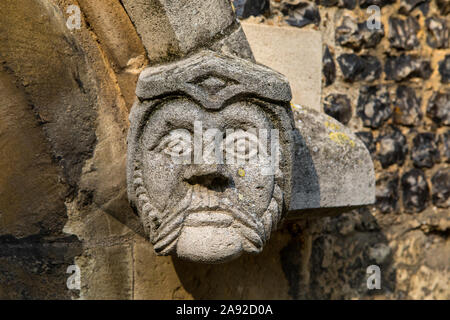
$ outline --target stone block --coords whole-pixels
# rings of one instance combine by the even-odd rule
[[[322,51],[322,37],[320,31],[308,30],[301,30],[291,27],[277,27],[247,23],[243,22],[242,26],[249,42],[254,55],[257,62],[265,65],[285,75],[288,79],[291,86],[293,97],[293,102],[313,109],[319,111],[321,110],[321,103]]]

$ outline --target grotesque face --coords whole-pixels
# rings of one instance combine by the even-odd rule
[[[140,196],[147,199],[146,203],[151,209],[142,216],[156,251],[166,254],[175,253],[181,258],[209,263],[222,262],[239,256],[243,251],[252,252],[259,252],[270,233],[273,224],[278,222],[282,199],[281,190],[275,183],[275,175],[264,173],[264,164],[270,164],[271,159],[270,150],[273,125],[260,107],[250,102],[241,102],[229,105],[222,110],[211,112],[186,99],[175,99],[162,103],[150,117],[147,122],[141,138],[142,150],[141,170],[137,170],[146,193]],[[199,135],[199,129],[202,140],[199,144],[195,142]],[[194,156],[200,147],[201,158]],[[194,127],[200,123],[201,129]],[[212,144],[214,149],[208,149]]]
[[[243,252],[259,253],[280,221],[282,211],[290,199],[281,190],[290,190],[292,161],[292,137],[293,119],[288,106],[291,97],[289,85],[283,76],[265,67],[238,58],[223,56],[210,51],[197,54],[182,61],[145,70],[140,75],[136,92],[139,99],[133,107],[130,116],[130,128],[128,140],[128,163],[127,174],[129,199],[138,212],[156,252],[161,255],[174,254],[187,260],[209,263],[220,263],[237,257]]]

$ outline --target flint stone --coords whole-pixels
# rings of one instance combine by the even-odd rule
[[[318,111],[321,111],[322,69],[322,37],[321,32],[312,30],[305,30],[292,27],[279,27],[243,22],[242,25],[253,53],[257,62],[267,66],[281,73],[287,77],[290,83],[293,97],[292,102],[301,105],[307,106]]]
[[[441,82],[446,84],[449,83],[450,83],[450,54],[447,54],[444,59],[440,62],[439,63],[439,72],[441,76]]]
[[[315,217],[332,213],[344,212],[361,205],[373,204],[375,200],[375,175],[370,154],[362,141],[349,129],[334,119],[322,113],[303,107],[294,107],[294,114],[295,124],[300,134],[296,139],[296,143],[293,178],[294,184],[291,199],[290,211],[288,217],[295,218],[302,218]]]
[[[325,79],[325,86],[328,86],[335,82],[336,74],[336,68],[333,56],[330,51],[328,46],[326,46],[323,58],[323,67],[322,71]]]
[[[346,95],[338,94],[329,94],[325,99],[324,108],[324,112],[335,119],[344,124],[348,123],[352,116],[352,110],[351,106],[350,101]]]
[[[398,194],[399,182],[398,172],[390,173],[389,172],[384,174],[376,181],[376,205],[378,209],[383,213],[388,213],[395,212],[398,208],[399,192]]]
[[[427,35],[427,42],[430,47],[440,49],[444,49],[449,47],[449,33],[448,24],[447,20],[436,17],[431,17],[426,19]]]
[[[378,128],[391,116],[392,112],[389,94],[386,87],[382,86],[365,86],[360,89],[358,102],[357,107],[357,114],[363,121],[364,126],[374,128],[374,129]]]
[[[240,18],[244,19],[253,16],[257,16],[265,14],[270,11],[270,0],[233,0],[233,4],[235,8],[236,15]]]
[[[396,0],[360,0],[360,7],[362,8],[366,8],[372,5],[375,5],[381,7],[394,3],[395,3]]]
[[[389,20],[389,34],[388,38],[393,48],[404,50],[411,50],[418,46],[419,42],[417,36],[417,32],[419,31],[420,27],[415,18],[409,17],[406,19],[394,18],[390,17]]]
[[[437,135],[433,133],[426,132],[417,134],[413,140],[413,146],[411,155],[414,165],[420,168],[424,167],[431,168],[435,163],[440,161],[440,153],[438,147],[439,140]]]
[[[450,208],[450,170],[447,168],[442,168],[435,173],[431,180],[432,186],[432,200],[434,205],[441,208]]]
[[[386,79],[389,80],[399,81],[406,80],[412,78],[417,78],[428,79],[432,72],[430,62],[415,56],[403,54],[399,56],[391,56],[386,59],[385,67]]]
[[[447,163],[450,163],[450,130],[442,134],[442,138],[444,151],[443,153]]]
[[[398,124],[409,126],[414,126],[419,124],[423,116],[422,112],[420,108],[421,103],[421,99],[417,97],[413,88],[405,86],[398,86],[396,93],[396,97],[394,111],[394,122]]]
[[[343,54],[337,59],[345,80],[349,82],[360,81],[373,81],[379,78],[381,73],[381,63],[376,57],[368,55],[357,56],[356,54]]]
[[[428,103],[427,112],[427,116],[431,118],[436,124],[441,125],[450,126],[450,91],[445,92],[441,92],[437,91],[439,92],[434,92],[430,99]]]
[[[319,11],[317,7],[314,3],[306,2],[299,2],[298,4],[294,4],[284,3],[282,9],[282,13],[288,16],[286,21],[289,25],[301,28],[309,24],[313,24],[318,26],[321,20]]]
[[[357,51],[361,50],[363,48],[375,48],[384,36],[384,26],[382,23],[380,29],[376,29],[372,30],[369,29],[366,22],[357,23],[352,17],[348,16],[344,16],[343,20],[341,25],[336,28],[335,37],[337,42],[342,46],[351,48]]]
[[[411,169],[402,176],[401,182],[403,199],[403,203],[405,211],[411,213],[417,213],[423,211],[427,206],[430,197],[429,192],[430,192],[428,184],[425,175],[423,171],[418,169]]]
[[[370,131],[360,131],[362,132],[357,132],[355,133],[359,139],[363,142],[366,147],[373,157],[376,151],[376,146],[374,137],[372,132]]]
[[[315,0],[315,2],[318,6],[319,5],[326,7],[331,7],[336,6],[340,8],[343,8],[352,10],[355,8],[356,4],[356,0]]]
[[[418,7],[422,7],[423,5],[427,5],[429,4],[429,0],[401,0],[399,9],[399,13],[404,14],[402,15],[407,15],[416,8]]]
[[[408,145],[405,137],[400,130],[392,126],[385,128],[378,139],[380,147],[379,151],[378,158],[383,168],[387,168],[394,164],[402,165],[404,163],[406,156],[408,152]]]
[[[440,11],[441,15],[446,16],[450,14],[450,2],[447,0],[435,0],[435,2]]]

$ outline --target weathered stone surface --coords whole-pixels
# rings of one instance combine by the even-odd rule
[[[417,125],[421,122],[423,115],[421,109],[421,99],[417,97],[414,89],[410,87],[404,86],[399,86],[396,91],[396,97],[394,111],[394,122],[398,124],[409,126],[413,126]]]
[[[256,61],[265,65],[281,73],[287,77],[290,83],[293,97],[292,102],[298,104],[310,107],[318,111],[322,109],[321,101],[322,43],[322,36],[320,32],[311,30],[306,30],[290,27],[274,27],[243,22],[242,25],[255,57]]]
[[[434,122],[440,125],[444,125],[449,126],[450,124],[450,91],[444,92],[437,91],[433,93],[429,100],[427,108],[427,116],[431,118]]]
[[[192,50],[199,47],[206,47],[213,42],[215,37],[219,37],[225,35],[227,30],[237,28],[238,24],[235,20],[230,1],[226,0],[202,1],[182,0],[178,1],[162,0],[124,0],[122,2],[130,18],[133,22],[146,50],[151,63],[183,56]],[[195,28],[191,27],[195,24]]]
[[[385,67],[386,79],[391,80],[399,81],[406,80],[412,78],[417,78],[428,79],[432,72],[430,62],[422,59],[416,56],[403,54],[399,56],[391,56],[386,59]]]
[[[220,263],[237,258],[244,252],[259,253],[279,223],[290,202],[293,164],[293,131],[289,104],[291,97],[289,85],[285,77],[267,68],[242,59],[232,58],[209,51],[205,51],[179,62],[145,70],[141,73],[136,92],[140,102],[135,103],[130,116],[131,125],[128,141],[128,196],[132,205],[137,208],[146,232],[159,255],[173,254],[187,260],[206,263]],[[268,130],[274,126],[279,130],[279,150],[283,160],[277,166],[277,174],[268,172],[272,160],[267,152],[267,136],[251,136],[238,123],[244,119],[246,130]],[[230,159],[229,147],[235,152],[235,143],[255,137],[258,161],[252,158],[245,162]],[[198,132],[194,130],[193,145],[190,131],[198,125],[194,122],[199,120],[204,129],[219,130],[220,142],[213,136],[209,138],[199,131],[205,141],[198,143]],[[216,145],[214,154],[203,150],[203,156],[197,149],[208,145],[212,140]],[[223,136],[228,129],[239,130],[235,133],[228,133],[223,141]],[[266,114],[260,104],[271,111],[271,118]],[[278,122],[271,122],[274,114]],[[216,158],[219,151],[222,159]],[[161,101],[159,97],[167,97]]]
[[[352,17],[348,16],[344,16],[341,24],[336,29],[335,34],[336,42],[342,46],[351,48],[357,51],[361,50],[363,48],[372,48],[376,47],[381,40],[384,35],[384,26],[382,23],[380,29],[370,30],[367,26],[367,22],[357,23]]]
[[[406,156],[408,152],[408,145],[405,137],[397,127],[390,126],[383,130],[378,139],[379,147],[378,159],[381,163],[383,168],[386,168],[394,164],[402,165],[404,163]]]
[[[364,126],[373,128],[377,128],[381,126],[392,114],[392,110],[388,91],[386,87],[382,86],[363,86],[360,90],[357,107],[357,114],[363,121]]]
[[[344,124],[348,123],[352,116],[352,110],[350,102],[346,95],[336,94],[330,94],[325,98],[324,107],[324,112],[335,119]]]
[[[439,150],[438,145],[439,140],[437,135],[433,133],[425,132],[427,133],[420,133],[415,136],[413,140],[413,146],[411,155],[414,165],[420,168],[424,167],[431,168],[435,163],[440,161],[440,154]]]
[[[404,208],[406,212],[415,213],[423,211],[426,207],[428,203],[430,197],[429,192],[429,187],[425,175],[423,171],[419,169],[412,169],[407,172],[403,174],[401,181],[403,202]]]
[[[298,27],[303,27],[309,24],[314,24],[318,26],[321,20],[319,11],[317,7],[314,3],[308,2],[300,2],[296,4],[283,3],[282,13],[289,16],[286,20],[286,22],[293,26]]]
[[[450,208],[450,171],[447,167],[439,170],[435,173],[431,179],[432,189],[432,196],[433,204],[441,208]]]
[[[211,44],[210,49],[224,54],[236,56],[252,61],[255,61],[252,50],[247,40],[247,38],[243,30],[242,26],[238,26],[237,28],[225,37],[215,43]]]
[[[357,136],[364,144],[372,156],[375,154],[376,150],[376,146],[374,137],[372,132],[370,131],[362,131],[354,133],[357,135]]]
[[[247,18],[251,16],[255,16],[262,15],[270,11],[270,0],[233,0],[233,4],[235,8],[236,15],[240,18]]]
[[[445,83],[450,83],[450,54],[447,54],[443,60],[439,62],[439,71],[441,78],[441,82],[447,84]]]
[[[130,118],[131,127],[128,143],[128,192],[130,201],[137,209],[157,253],[162,255],[173,254],[185,259],[199,262],[218,263],[237,258],[243,251],[255,253],[260,252],[285,211],[289,211],[288,216],[307,218],[311,209],[342,210],[374,202],[374,174],[369,154],[363,144],[347,129],[331,118],[308,109],[295,106],[297,131],[290,129],[290,108],[284,111],[291,99],[289,87],[284,77],[266,68],[241,59],[220,56],[211,52],[202,52],[183,61],[146,70],[141,74],[136,93],[140,100],[133,108]],[[191,150],[185,165],[157,155],[171,145],[169,138],[159,141],[166,129],[163,123],[181,121],[179,125],[171,128],[170,136],[181,133],[182,128],[192,128],[193,124],[185,121],[191,116],[191,122],[200,117],[208,130],[213,123],[223,130],[236,127],[230,115],[254,124],[255,128],[266,128],[269,120],[253,102],[255,98],[264,101],[278,101],[279,106],[272,103],[266,105],[280,120],[280,148],[283,161],[274,181],[274,176],[258,173],[265,168],[260,163],[240,165],[225,162],[222,166],[191,165]],[[225,221],[216,211],[226,212],[232,209],[228,203],[234,203],[234,209]],[[258,212],[255,217],[247,216],[246,210],[249,206]],[[217,202],[217,207],[207,207],[202,201]],[[152,108],[160,103],[164,104],[149,117]],[[162,178],[166,183],[168,190],[161,192]],[[167,202],[173,203],[167,197],[176,200],[167,212]],[[230,225],[247,226],[239,229],[230,229]],[[345,172],[346,180],[336,178]],[[189,99],[195,99],[202,107],[197,106]],[[158,97],[167,97],[161,103]],[[177,97],[182,92],[186,97]],[[182,181],[188,181],[187,188]],[[192,139],[182,139],[187,143]],[[232,100],[238,97],[245,100]]]
[[[411,50],[418,46],[419,42],[417,37],[417,33],[420,27],[418,23],[415,18],[410,16],[405,19],[391,17],[389,20],[389,33],[388,38],[393,48],[404,50]]]
[[[138,36],[134,27],[121,4],[116,0],[102,0],[98,1],[80,0],[81,9],[89,21],[90,25],[94,28],[97,35],[102,41],[105,48],[115,69],[119,71],[128,67],[130,59],[140,56],[145,54],[145,50]]]
[[[449,47],[449,33],[448,22],[444,19],[436,17],[431,17],[426,19],[427,35],[427,42],[430,47],[440,49],[444,49]]]
[[[370,155],[363,142],[358,139],[349,129],[327,115],[309,109],[296,106],[294,110],[295,124],[300,134],[296,139],[296,154],[293,177],[294,184],[288,218],[317,216],[318,212],[313,210],[309,211],[305,209],[320,208],[326,214],[327,210],[333,212],[340,208],[344,211],[361,203],[370,204],[374,202],[375,192],[375,180],[373,168],[367,165],[372,162]],[[310,181],[306,184],[301,181]]]
[[[386,173],[377,179],[376,188],[376,205],[379,210],[383,213],[390,213],[394,212],[398,210],[398,205],[399,195],[398,191],[399,187],[399,181],[398,172],[392,173]]]
[[[327,86],[331,85],[335,81],[336,75],[336,67],[333,56],[330,51],[328,46],[326,46],[324,54],[322,64],[323,62],[323,67],[322,71],[324,76],[324,82],[325,86]]]
[[[374,56],[366,55],[359,56],[355,54],[343,54],[337,58],[337,59],[345,80],[349,82],[360,81],[373,81],[379,78],[381,73],[381,64],[379,60]]]
[[[362,8],[367,8],[368,6],[375,5],[382,7],[390,4],[395,3],[395,0],[361,0],[359,1],[361,9]]]

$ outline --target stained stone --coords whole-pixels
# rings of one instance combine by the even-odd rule
[[[387,168],[394,164],[402,165],[405,161],[408,150],[408,146],[406,138],[401,132],[400,130],[393,126],[389,126],[388,128],[384,129],[377,140],[379,144],[379,149],[378,158],[383,168]]]
[[[376,205],[378,209],[383,213],[388,213],[395,212],[398,208],[399,192],[398,194],[399,184],[399,178],[397,172],[389,173],[391,172],[387,172],[382,174],[382,176],[377,179],[376,188]]]
[[[344,16],[343,20],[341,25],[336,28],[335,35],[336,40],[340,45],[344,47],[348,47],[358,51],[363,48],[374,48],[381,40],[384,35],[384,27],[382,23],[380,29],[370,30],[367,26],[366,22],[357,23],[352,17],[348,16]]]
[[[396,98],[394,108],[394,123],[410,126],[414,126],[419,124],[423,116],[422,112],[420,108],[421,104],[421,99],[417,97],[414,89],[413,88],[401,85],[397,89],[396,94]]]
[[[427,108],[427,116],[431,118],[436,124],[450,126],[450,91],[444,92],[437,91],[433,93],[429,100]]]
[[[360,81],[371,81],[375,80],[379,78],[381,73],[381,64],[379,60],[374,56],[366,55],[359,56],[355,54],[343,54],[337,59],[345,80],[349,82]]]
[[[423,171],[419,169],[412,169],[402,175],[401,184],[402,188],[403,204],[405,211],[411,213],[415,213],[423,211],[427,206],[430,197],[429,192],[429,187],[425,175]]]
[[[440,11],[441,15],[446,16],[450,14],[450,1],[446,0],[435,0],[435,2]]]
[[[372,132],[370,131],[360,131],[362,132],[357,132],[355,133],[358,137],[364,144],[373,157],[376,151],[376,146],[374,137]]]
[[[325,99],[324,108],[324,112],[334,118],[340,122],[344,124],[348,123],[352,116],[352,111],[350,101],[346,95],[338,94],[329,94]]]
[[[415,18],[410,16],[405,19],[389,17],[389,33],[388,38],[393,48],[404,50],[411,50],[418,46],[419,42],[416,34],[419,31],[420,27]]]
[[[439,62],[439,72],[441,76],[441,82],[444,83],[450,83],[450,54],[447,54],[443,60]]]
[[[431,17],[426,19],[427,35],[427,42],[430,47],[440,49],[444,49],[449,47],[449,30],[447,20],[436,17]]]
[[[429,61],[424,60],[416,56],[403,54],[399,56],[391,56],[386,59],[385,67],[386,79],[391,80],[400,81],[412,78],[417,78],[428,79],[432,72],[431,66]]]
[[[323,58],[323,73],[325,80],[325,86],[328,86],[335,82],[336,74],[336,68],[334,60],[328,46],[326,46]]]
[[[401,0],[399,9],[399,13],[406,15],[407,15],[417,7],[418,7],[424,4],[428,4],[429,0]]]
[[[247,18],[251,16],[257,16],[262,15],[270,11],[270,0],[233,0],[233,4],[235,8],[236,15],[240,18]]]
[[[411,155],[414,165],[420,168],[424,167],[431,168],[435,163],[440,161],[440,153],[438,147],[439,140],[437,135],[433,133],[427,132],[425,133],[420,133],[415,136],[413,140],[413,146]]]
[[[318,26],[321,20],[319,11],[317,7],[314,3],[308,2],[299,2],[298,4],[294,4],[284,3],[282,8],[282,12],[284,15],[288,15],[286,22],[291,25],[297,27],[301,27],[305,26],[309,24],[314,24]]]
[[[450,170],[447,168],[442,168],[436,172],[433,176],[431,180],[432,188],[432,200],[435,205],[441,208],[446,208],[450,207]]]
[[[357,107],[357,114],[363,121],[364,126],[374,128],[374,129],[379,127],[391,116],[392,112],[390,100],[389,93],[386,87],[382,86],[363,86],[360,90]]]
[[[366,8],[372,5],[375,5],[381,7],[394,3],[395,3],[396,0],[360,0],[360,7],[362,8]]]

